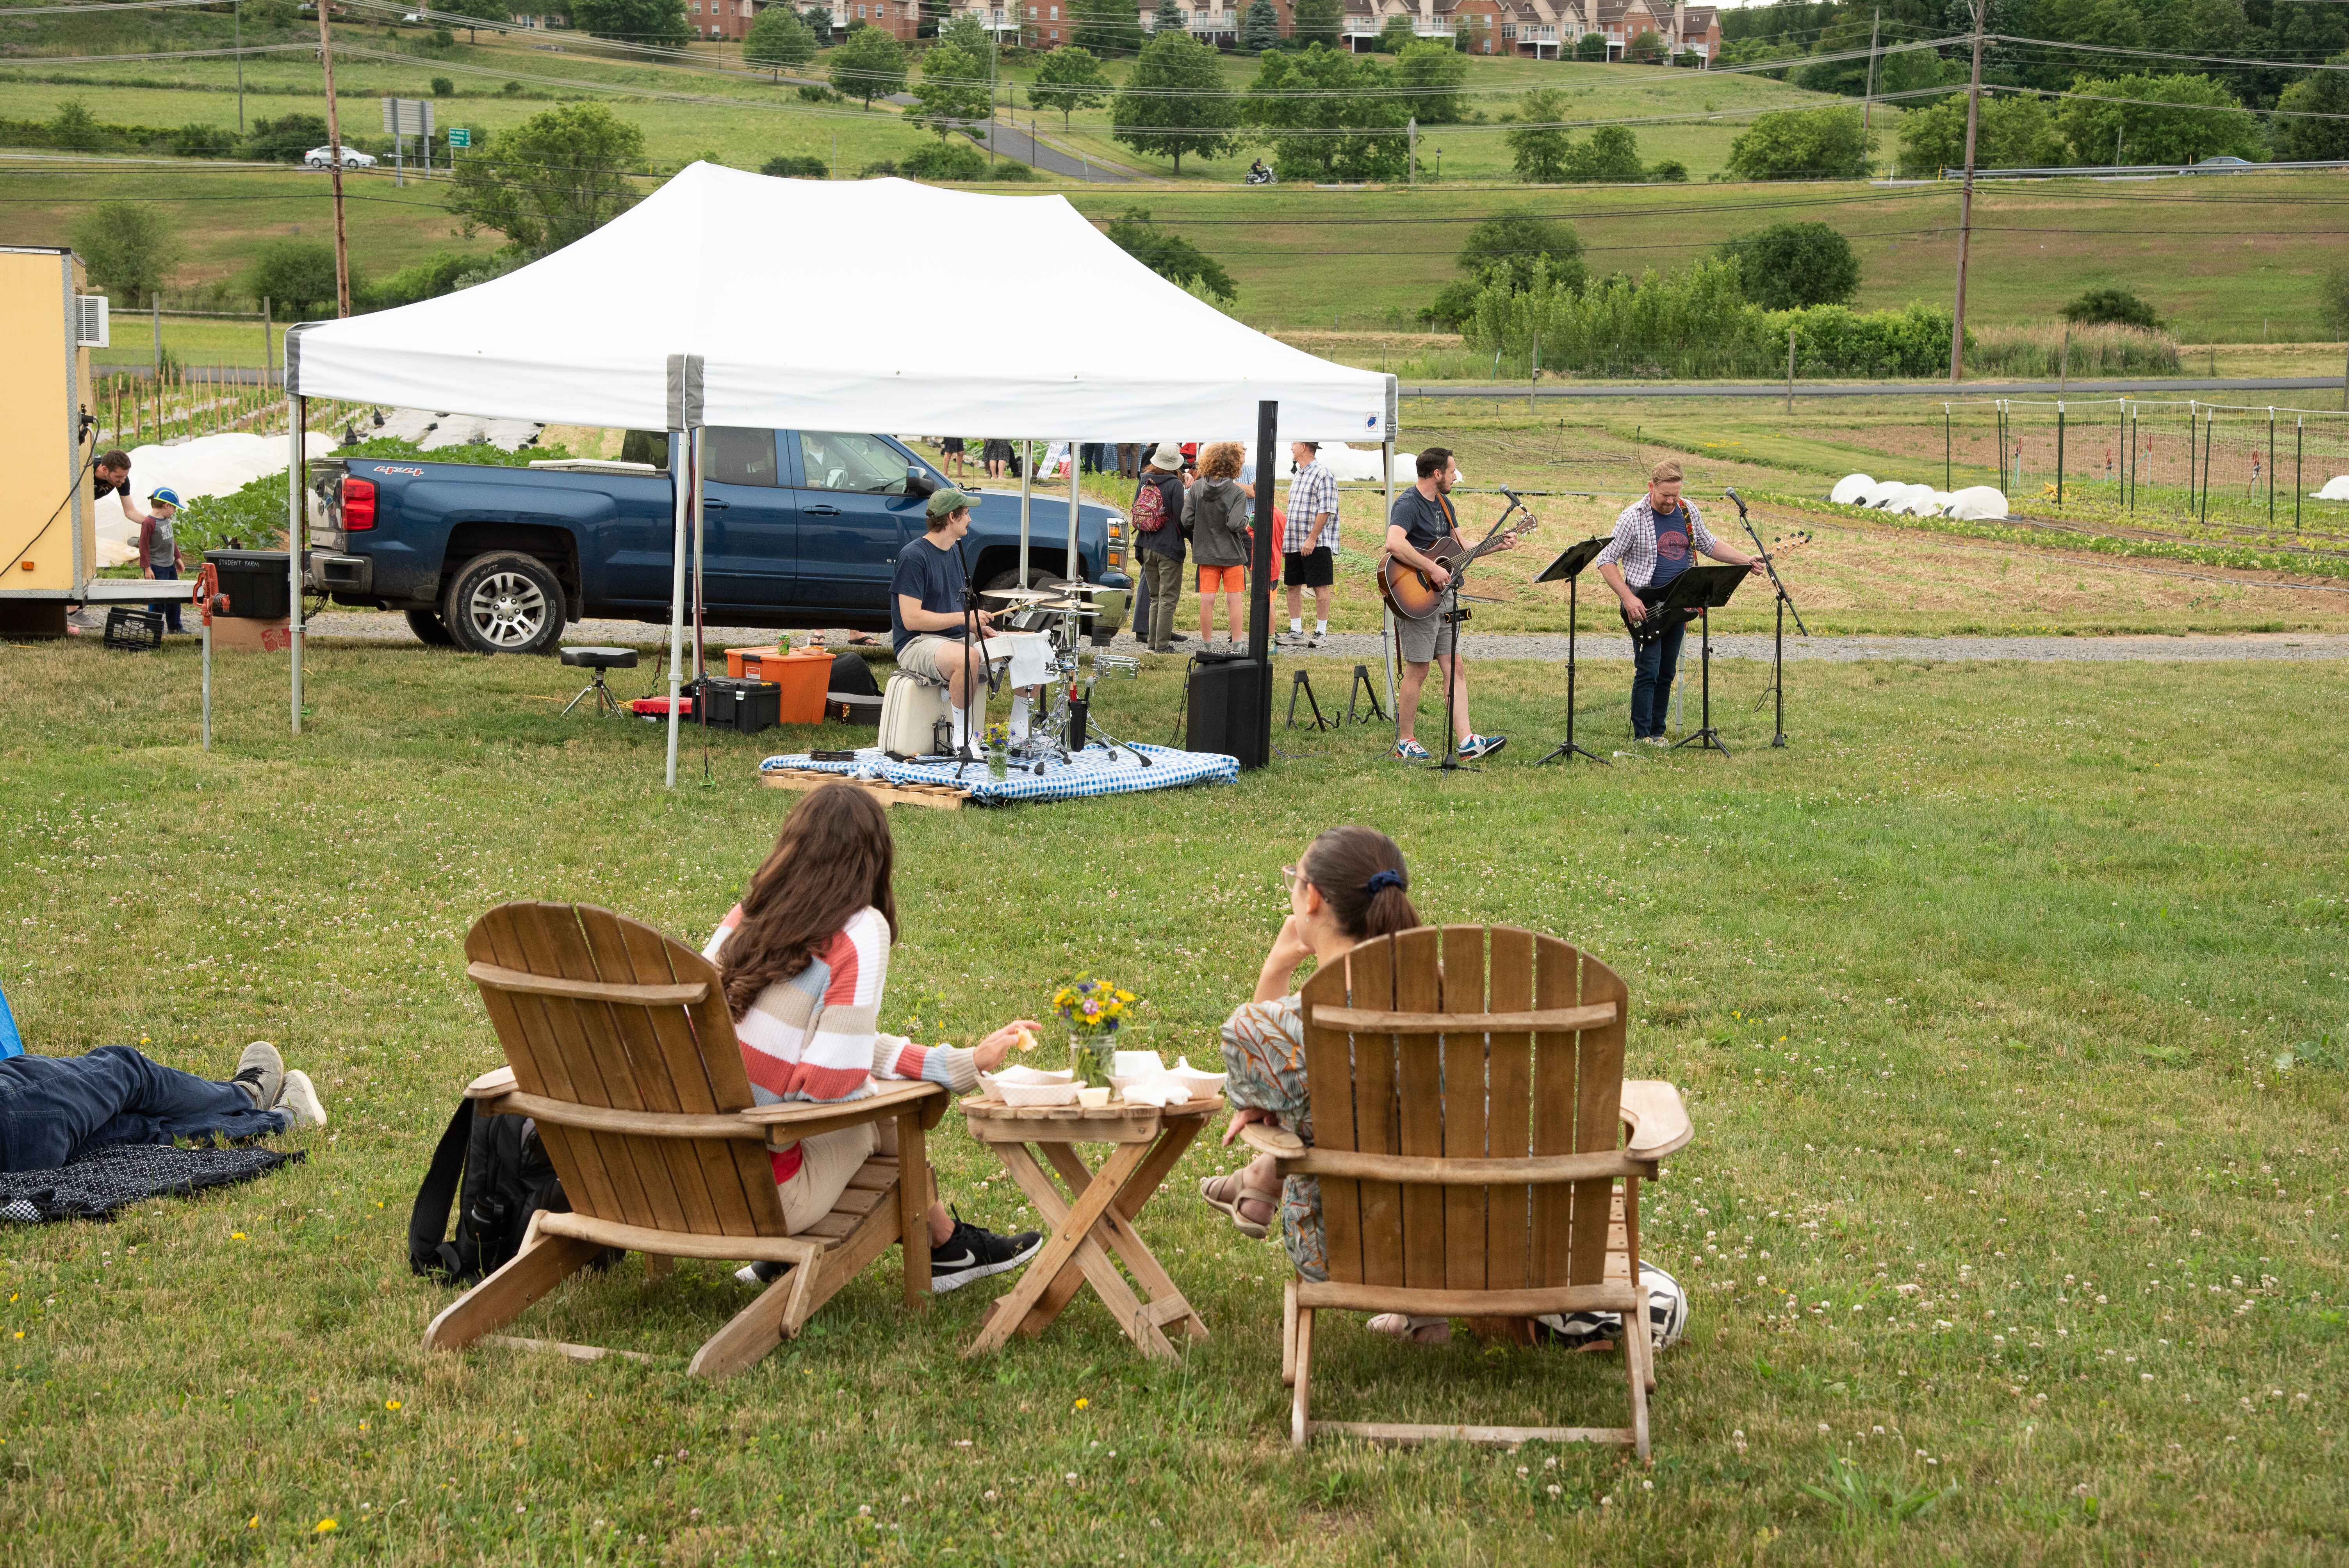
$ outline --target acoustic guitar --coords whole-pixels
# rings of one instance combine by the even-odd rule
[[[1399,616],[1416,621],[1425,620],[1439,611],[1446,590],[1438,587],[1424,571],[1403,563],[1391,554],[1382,554],[1377,575],[1381,595]],[[1474,547],[1464,547],[1449,534],[1436,542],[1422,553],[1446,568],[1454,581],[1473,561],[1537,531],[1539,521],[1528,511],[1521,521],[1504,529],[1497,527]]]
[[[1642,651],[1661,637],[1674,624],[1684,624],[1694,618],[1698,612],[1683,610],[1669,615],[1656,612],[1654,607],[1671,592],[1670,585],[1633,590],[1643,604],[1649,606],[1649,614],[1635,623],[1618,603],[1618,613],[1636,649]],[[1805,531],[1774,539],[1766,553],[1770,560],[1811,542],[1814,535]]]

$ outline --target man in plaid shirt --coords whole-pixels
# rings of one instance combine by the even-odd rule
[[[1334,580],[1333,551],[1339,540],[1338,494],[1333,473],[1318,460],[1318,442],[1292,442],[1291,454],[1298,469],[1289,490],[1283,542],[1283,574],[1289,620],[1288,634],[1278,640],[1291,645],[1319,646],[1327,637]],[[1301,589],[1309,586],[1314,590],[1317,624],[1309,640],[1302,632]]]
[[[1600,574],[1618,595],[1626,619],[1635,624],[1646,620],[1650,600],[1655,598],[1687,569],[1697,552],[1760,573],[1760,562],[1716,541],[1704,528],[1693,504],[1682,500],[1682,469],[1669,459],[1654,466],[1646,495],[1619,514],[1611,541],[1595,559]],[[1662,748],[1671,686],[1686,623],[1677,619],[1644,648],[1634,643],[1635,674],[1631,690],[1631,717],[1636,740]]]

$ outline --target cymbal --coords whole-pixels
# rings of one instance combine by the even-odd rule
[[[1099,594],[1125,591],[1092,583],[1070,583],[1057,585],[1057,591],[1066,594]]]
[[[1058,601],[1058,593],[1038,590],[1017,588],[982,590],[980,596],[1019,605],[1033,605]]]

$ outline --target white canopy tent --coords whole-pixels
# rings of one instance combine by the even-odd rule
[[[292,328],[285,337],[285,380],[299,430],[304,399],[324,397],[488,416],[672,432],[677,498],[670,681],[674,697],[681,678],[688,537],[698,538],[699,432],[706,426],[865,430],[1076,432],[1083,441],[1246,438],[1257,428],[1258,404],[1275,401],[1284,438],[1391,441],[1395,422],[1393,377],[1328,363],[1246,326],[1158,275],[1116,246],[1062,198],[984,195],[897,181],[783,181],[696,162],[604,228],[539,262],[468,290],[389,311]],[[295,551],[294,717],[300,728],[300,551]],[[289,518],[304,530],[298,451],[290,458]],[[669,777],[674,781],[678,719],[671,702]],[[1071,485],[1069,551],[1074,562],[1077,497]]]

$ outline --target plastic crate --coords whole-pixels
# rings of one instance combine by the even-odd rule
[[[103,638],[105,647],[124,651],[143,651],[160,647],[162,642],[167,623],[162,613],[129,606],[115,606],[108,612]]]

